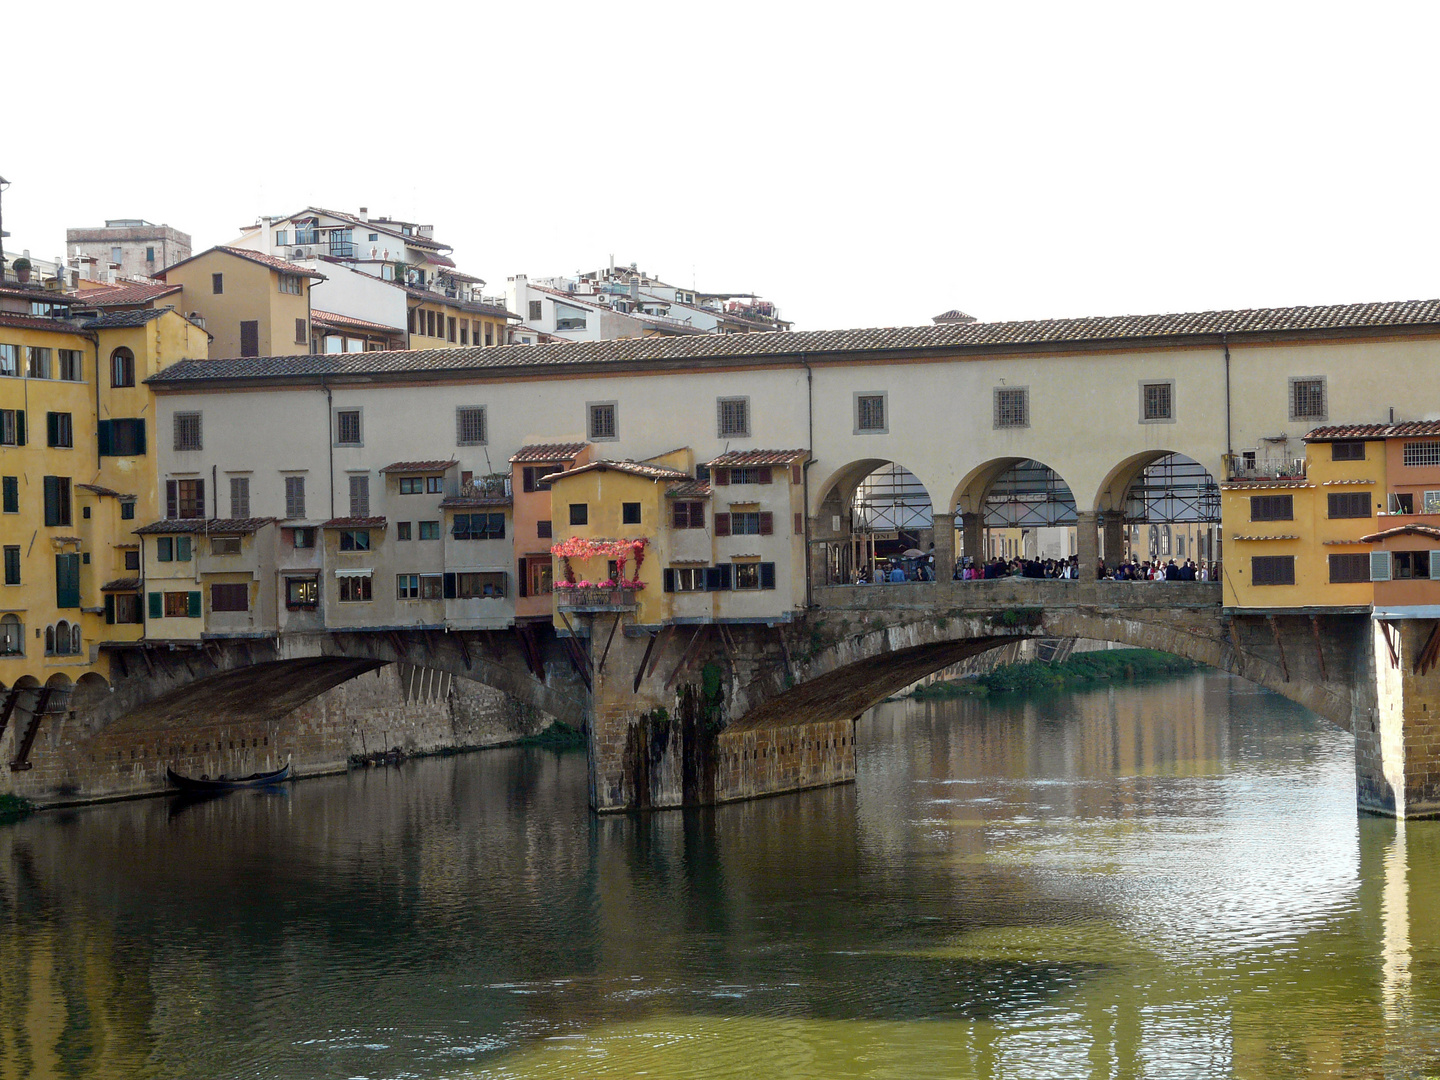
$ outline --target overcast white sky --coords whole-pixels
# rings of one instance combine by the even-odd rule
[[[1308,4],[573,4],[177,3],[80,3],[12,5],[4,19],[8,119],[0,145],[7,244],[48,258],[63,249],[64,228],[135,215],[190,231],[198,249],[233,238],[242,224],[312,204],[432,222],[461,265],[502,292],[506,275],[572,273],[615,256],[678,284],[764,293],[801,329],[921,323],[953,306],[987,320],[1435,297],[1435,60],[1440,5]]]

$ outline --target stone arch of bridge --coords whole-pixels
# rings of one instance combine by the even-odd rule
[[[1352,703],[1343,677],[1327,682],[1291,678],[1283,665],[1237,644],[1222,631],[1217,617],[1209,627],[1205,619],[1157,607],[1144,616],[1131,610],[1107,614],[1097,608],[1076,607],[1033,614],[1034,626],[1008,626],[993,613],[945,616],[931,611],[855,634],[845,633],[821,648],[802,667],[792,685],[776,686],[773,695],[752,694],[745,704],[745,713],[729,725],[734,731],[856,716],[912,683],[950,665],[1027,637],[1082,638],[1168,652],[1239,676],[1302,705],[1345,730],[1352,729]]]

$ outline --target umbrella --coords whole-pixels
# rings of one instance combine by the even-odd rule
[[[924,557],[925,553],[918,549],[912,547],[902,553],[901,558],[913,558]]]

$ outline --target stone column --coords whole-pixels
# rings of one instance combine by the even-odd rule
[[[1124,519],[1122,513],[1112,511],[1104,514],[1104,526],[1103,555],[1106,566],[1111,567],[1117,566],[1121,562],[1124,548]]]
[[[1078,511],[1077,516],[1077,580],[1095,580],[1097,576],[1096,568],[1099,556],[1098,515],[1094,512]]]
[[[964,554],[971,557],[973,564],[978,565],[982,562],[984,557],[983,546],[983,519],[981,514],[973,512],[960,515],[962,525]]]
[[[954,541],[954,515],[935,513],[933,517],[933,525],[935,572],[938,581],[950,581],[953,573],[955,560]]]
[[[1388,642],[1380,620],[1372,620],[1374,711],[1359,703],[1352,725],[1356,741],[1357,796],[1360,809],[1401,818],[1428,817],[1440,815],[1440,667],[1431,667],[1423,674],[1416,672],[1416,661],[1425,650],[1434,622],[1424,619],[1393,620]]]

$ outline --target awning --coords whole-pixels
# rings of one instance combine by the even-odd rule
[[[373,577],[375,571],[371,568],[358,568],[354,569],[337,569],[333,572],[337,578],[354,577]]]

